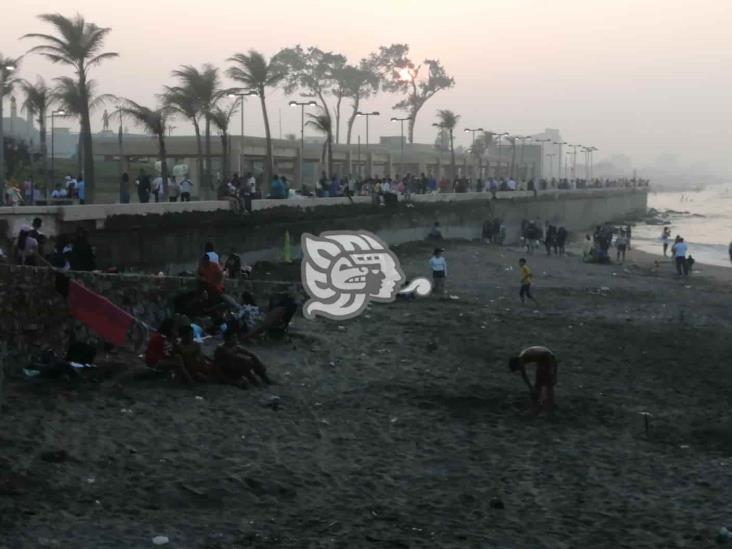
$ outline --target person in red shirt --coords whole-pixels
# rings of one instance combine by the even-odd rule
[[[224,280],[223,271],[221,267],[217,262],[211,261],[208,254],[204,254],[200,261],[198,274],[199,280],[204,283],[209,294],[213,296],[221,296],[224,291]]]
[[[175,325],[173,319],[166,319],[161,324],[157,332],[153,333],[148,342],[145,354],[145,362],[148,367],[153,368],[158,368],[171,359],[174,341]]]
[[[529,388],[532,404],[532,413],[538,413],[542,409],[550,413],[554,407],[554,387],[557,381],[557,375],[558,361],[553,352],[546,347],[540,346],[532,346],[525,349],[515,356],[509,359],[509,367],[511,371],[520,371],[523,378]],[[526,367],[532,365],[536,367],[535,382],[533,386],[527,374]]]

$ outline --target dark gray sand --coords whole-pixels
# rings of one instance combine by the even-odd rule
[[[278,384],[268,389],[241,390],[223,386],[183,386],[170,381],[128,381],[120,388],[92,384],[7,382],[0,424],[0,548],[152,548],[154,536],[168,536],[170,548],[413,548],[710,547],[720,526],[732,524],[729,488],[732,484],[732,378],[728,377],[732,302],[725,269],[704,269],[685,282],[673,278],[671,264],[632,251],[627,266],[584,265],[575,257],[529,256],[540,307],[518,303],[517,250],[448,241],[448,293],[460,298],[373,305],[363,317],[345,322],[295,320],[290,342],[253,345],[268,365]],[[506,368],[507,356],[531,344],[547,344],[561,359],[555,416],[529,417],[526,389]],[[399,249],[403,267],[410,276],[425,274],[431,245],[417,244]],[[278,410],[266,405],[270,393],[281,398]],[[642,412],[651,413],[648,434],[645,430]]]

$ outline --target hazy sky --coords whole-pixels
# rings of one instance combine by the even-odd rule
[[[0,19],[0,52],[11,57],[25,52],[34,42],[15,39],[25,33],[50,30],[34,16],[43,12],[82,13],[89,20],[112,29],[107,49],[121,54],[93,72],[101,91],[122,95],[144,103],[152,103],[163,84],[171,84],[170,71],[180,64],[224,63],[231,54],[255,48],[269,54],[298,43],[341,52],[354,62],[384,44],[408,42],[416,59],[439,58],[456,80],[456,86],[430,100],[417,118],[416,140],[432,143],[435,110],[448,107],[462,115],[462,125],[523,134],[541,131],[546,127],[559,128],[566,140],[599,147],[598,159],[617,153],[627,153],[637,165],[651,164],[661,153],[677,154],[681,163],[710,162],[717,170],[732,174],[728,150],[732,136],[732,115],[729,107],[732,74],[732,0],[322,0],[212,1],[172,0],[105,2],[94,0],[27,0],[6,6]],[[280,111],[283,134],[299,132],[299,118],[280,94],[270,100],[273,135],[279,136]],[[371,124],[371,136],[398,134],[398,126],[388,122],[396,96],[382,93],[364,107],[381,111],[384,116]],[[21,76],[31,79],[38,73],[49,79],[69,71],[34,56],[28,56],[21,67]],[[262,134],[261,114],[252,101],[247,107],[247,133]],[[467,135],[460,132],[459,143],[468,144]],[[363,134],[362,124],[357,122],[356,131]]]

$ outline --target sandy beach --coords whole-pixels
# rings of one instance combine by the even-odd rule
[[[458,299],[429,298],[371,306],[366,314],[349,322],[305,321],[298,313],[288,342],[252,345],[268,366],[277,384],[269,388],[244,390],[216,385],[183,386],[164,380],[130,381],[119,388],[103,383],[6,381],[0,427],[0,545],[3,549],[72,548],[152,548],[154,536],[166,536],[175,549],[312,548],[580,548],[711,547],[720,527],[732,524],[727,491],[732,479],[731,381],[725,377],[732,315],[729,269],[701,266],[688,280],[675,279],[671,263],[632,250],[626,265],[585,265],[576,257],[526,256],[536,276],[534,292],[540,306],[522,306],[518,299],[517,249],[451,241],[444,243],[449,269],[447,291]],[[535,343],[549,346],[561,359],[554,417],[529,416],[526,388],[505,366],[509,355]],[[432,245],[420,242],[395,249],[408,276],[424,275]],[[272,407],[270,395],[279,396],[279,406]],[[643,413],[650,413],[646,432]]]

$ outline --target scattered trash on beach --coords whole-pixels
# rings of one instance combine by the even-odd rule
[[[650,436],[649,435],[649,427],[650,429],[649,419],[652,415],[648,412],[640,412],[640,414],[644,419],[644,424],[646,437]]]
[[[264,407],[268,407],[273,409],[274,411],[278,410],[281,404],[281,400],[279,396],[275,395],[271,395],[260,400],[260,405]]]
[[[196,400],[203,401],[204,399],[204,397],[199,395],[196,395],[195,398]]]
[[[496,509],[503,509],[506,507],[501,499],[502,498],[495,497],[490,500],[489,504],[491,508]]]
[[[721,544],[725,544],[730,541],[732,541],[732,529],[726,527],[722,527],[719,531],[717,538],[717,542]]]
[[[449,295],[449,299],[454,300],[458,300],[460,299],[459,296],[455,295]]]
[[[166,536],[156,536],[152,538],[152,543],[157,546],[164,545],[168,544],[170,541],[168,537]]]
[[[133,412],[133,410],[125,408],[124,408],[120,410],[121,413],[126,415],[134,413]]]

